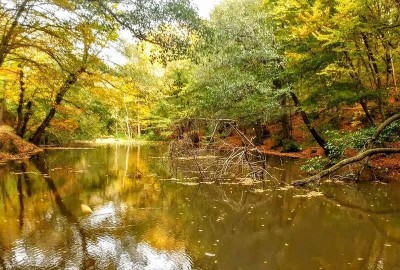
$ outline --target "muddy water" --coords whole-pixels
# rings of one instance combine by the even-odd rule
[[[24,163],[11,163],[0,166],[0,269],[218,269],[400,269],[400,184],[361,183],[357,185],[327,184],[314,192],[275,187],[274,180],[252,186],[247,183],[235,184],[234,174],[218,183],[197,184],[194,171],[183,170],[187,161],[183,161],[180,172],[175,175],[171,173],[171,165],[161,157],[165,155],[165,147],[156,145],[147,147],[107,146],[83,149],[63,149],[49,150],[40,158]],[[270,175],[279,181],[290,181],[300,178],[299,160],[272,158],[268,159]]]

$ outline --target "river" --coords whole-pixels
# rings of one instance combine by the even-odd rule
[[[199,184],[195,171],[189,170],[191,161],[182,159],[179,172],[171,173],[171,166],[166,158],[166,146],[155,144],[142,146],[111,145],[93,147],[48,149],[40,157],[24,162],[11,162],[0,165],[0,269],[146,269],[150,270],[199,269],[400,269],[400,183],[391,184],[363,182],[356,184],[326,183],[316,190],[293,189],[276,185],[275,180],[253,184],[235,178],[235,172],[220,181],[208,181]],[[289,182],[301,178],[301,160],[286,158],[268,157],[268,172],[277,181]]]

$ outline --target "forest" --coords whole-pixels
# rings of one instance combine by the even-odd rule
[[[396,155],[387,155],[399,152],[400,124],[398,120],[400,96],[398,82],[400,63],[400,3],[396,0],[224,0],[215,7],[209,18],[200,18],[194,4],[187,0],[152,1],[130,0],[123,1],[81,0],[2,0],[1,4],[0,71],[2,99],[0,113],[1,122],[11,127],[16,135],[36,145],[61,145],[76,141],[110,138],[121,140],[169,141],[175,139],[188,138],[193,143],[223,141],[233,145],[248,145],[267,153],[309,158],[308,162],[303,166],[306,171],[315,172],[346,158],[353,158],[346,165],[380,154],[381,158],[376,162],[396,171]]]

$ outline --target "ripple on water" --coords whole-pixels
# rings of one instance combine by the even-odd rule
[[[134,237],[124,237],[116,238],[109,235],[100,235],[88,242],[87,252],[91,260],[95,262],[94,269],[122,269],[159,270],[157,269],[170,270],[179,269],[186,270],[190,270],[192,265],[192,259],[184,252],[172,251],[174,252],[164,251],[159,251],[152,247],[146,243],[142,243],[136,244]]]
[[[49,268],[53,268],[59,266],[62,261],[62,257],[60,253],[53,250],[43,250],[36,246],[28,245],[22,240],[17,240],[14,245],[14,246],[10,251],[10,253],[5,256],[6,265],[10,266],[9,270],[10,269],[20,268],[20,269],[43,268],[41,269]]]
[[[83,226],[87,229],[93,229],[102,227],[113,226],[117,226],[121,224],[121,219],[118,212],[118,208],[112,203],[111,202],[94,210],[92,214],[84,218],[83,218],[82,222]]]

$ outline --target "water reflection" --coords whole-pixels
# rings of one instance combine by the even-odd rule
[[[176,170],[190,168],[189,160],[181,160],[172,173],[166,160],[160,158],[166,152],[164,146],[147,146],[140,149],[132,146],[109,146],[69,150],[50,150],[43,156],[24,163],[11,163],[0,167],[0,204],[0,268],[13,269],[197,269],[398,269],[400,262],[397,254],[400,250],[400,184],[389,185],[361,183],[353,186],[336,184],[328,184],[321,187],[322,196],[314,197],[304,196],[308,191],[274,187],[274,183],[268,182],[251,185],[238,185],[232,182],[208,183],[199,184],[194,178],[195,174]],[[298,160],[270,158],[268,162],[272,176],[285,182],[296,179],[300,173]],[[81,203],[93,209],[92,213],[82,211]],[[172,179],[180,174],[181,179]]]

